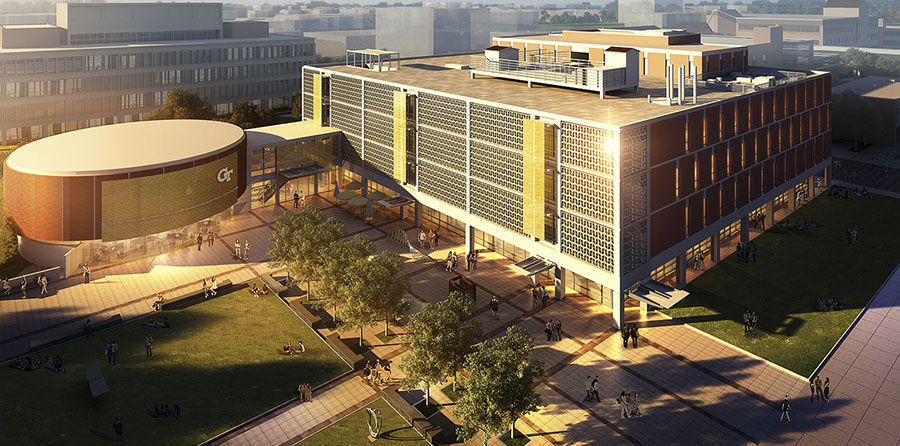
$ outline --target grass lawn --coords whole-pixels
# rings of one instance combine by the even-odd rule
[[[26,372],[0,366],[0,417],[3,421],[3,442],[10,444],[41,444],[92,445],[113,442],[114,433],[111,427],[115,416],[123,419],[125,437],[130,443],[151,442],[156,444],[195,445],[293,397],[299,382],[310,382],[314,387],[350,369],[276,297],[269,295],[255,299],[245,287],[220,297],[188,308],[157,313],[157,320],[167,315],[173,327],[168,329],[143,327],[139,322],[132,322],[55,348],[37,356],[61,354],[67,373],[55,374],[46,369]],[[85,365],[98,360],[110,391],[92,401],[85,373]],[[154,404],[180,405],[182,415],[180,419],[150,417],[148,413]],[[108,365],[104,353],[109,338],[117,339],[120,348],[117,366]],[[282,356],[279,352],[286,340],[294,345],[301,338],[307,351],[301,355]],[[150,330],[154,339],[152,358],[145,358],[143,337]]]
[[[514,435],[511,439],[509,431],[508,431],[499,437],[500,441],[507,446],[523,446],[529,443],[531,440],[517,429],[514,429]]]
[[[457,383],[456,391],[453,390],[453,383],[441,389],[441,392],[446,396],[453,402],[455,402],[461,397],[465,390],[461,384]]]
[[[823,193],[788,217],[792,223],[811,216],[826,226],[799,232],[780,233],[770,230],[753,240],[758,248],[758,263],[738,264],[734,253],[683,288],[692,294],[665,313],[723,340],[760,356],[804,376],[809,376],[867,303],[900,261],[900,232],[896,221],[900,214],[900,200],[876,195],[871,200],[832,198]],[[816,310],[818,297],[846,297],[848,309],[842,311],[822,312]],[[760,333],[757,337],[744,336],[742,317],[745,308],[758,312]],[[850,246],[844,242],[845,231],[853,225],[860,226],[859,242]]]
[[[378,439],[373,442],[369,440],[365,409],[361,409],[341,420],[303,440],[297,444],[303,446],[369,446],[373,444],[402,444],[406,446],[428,446],[427,442],[408,424],[399,415],[396,411],[381,399],[377,399],[366,407],[380,410],[382,418],[382,428]]]
[[[379,330],[375,335],[377,339],[379,339],[382,343],[387,344],[394,342],[399,342],[398,335],[393,330],[388,329],[388,334],[386,337],[383,330]]]

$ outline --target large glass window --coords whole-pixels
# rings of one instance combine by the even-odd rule
[[[265,148],[253,150],[251,154],[251,176],[267,174],[275,172],[275,149],[267,147]]]

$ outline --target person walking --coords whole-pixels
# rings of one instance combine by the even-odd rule
[[[301,189],[300,194],[300,204],[301,208],[305,208],[305,195],[303,191]]]
[[[212,247],[214,244],[214,233],[211,231],[210,230],[207,234],[207,242],[209,247]]]
[[[420,250],[424,250],[427,238],[427,236],[425,233],[424,229],[421,229],[417,237],[420,249]]]
[[[630,332],[630,336],[632,341],[632,347],[635,348],[637,347],[638,333],[638,328],[636,324],[632,324]]]
[[[27,298],[27,277],[23,275],[22,278],[21,289],[22,293],[22,297],[23,299]]]
[[[595,400],[595,402],[599,403],[600,402],[599,391],[597,386],[599,381],[599,375],[594,376],[594,377],[591,382],[590,390]]]
[[[781,403],[780,402],[781,417],[780,421],[785,421],[785,418],[788,422],[792,421],[790,419],[789,412],[792,410],[789,401],[789,395],[785,395],[785,396]]]
[[[554,330],[553,330],[555,333],[556,341],[561,341],[561,334],[562,324],[561,320],[558,319],[554,321],[553,326]]]
[[[41,289],[40,294],[43,295],[48,293],[47,287],[48,283],[48,280],[46,276],[42,273],[38,278],[38,284],[40,285]]]
[[[429,244],[428,245],[428,249],[432,249],[436,246],[435,243],[435,233],[433,230],[429,230],[428,236],[428,240]]]
[[[620,415],[622,419],[628,418],[630,414],[630,409],[627,405],[626,400],[626,391],[623,390],[620,396],[615,399],[616,403],[620,408]]]
[[[639,401],[639,396],[636,392],[632,397],[631,409],[634,417],[641,417],[642,415],[640,410]]]
[[[83,332],[86,337],[91,337],[90,319],[87,319],[84,324],[83,327]]]
[[[630,332],[630,327],[628,324],[624,324],[620,331],[621,336],[622,336],[624,348],[628,349],[628,344]]]
[[[590,402],[593,397],[592,389],[591,385],[592,379],[591,375],[586,378],[585,385],[585,390],[586,394],[582,402],[584,403],[586,402]]]
[[[112,363],[114,366],[117,364],[117,360],[119,349],[118,342],[114,339],[113,338],[111,346],[112,356]]]
[[[547,338],[548,342],[552,340],[553,338],[553,321],[554,320],[550,319],[546,322],[545,327],[545,331]]]
[[[499,303],[498,299],[496,295],[494,295],[491,300],[490,302],[490,306],[492,313],[492,319],[494,320],[498,320],[499,318],[498,312],[499,310]]]
[[[145,343],[146,357],[152,357],[152,348],[153,338],[148,331],[145,335]]]
[[[296,191],[293,195],[293,208],[296,209],[298,208],[300,198],[298,193]]]
[[[217,295],[217,282],[215,277],[211,277],[210,280],[210,285],[209,289],[210,293],[213,297]]]
[[[236,239],[234,246],[235,251],[234,258],[238,260],[242,260],[241,249],[241,244],[239,239]]]
[[[817,397],[820,401],[824,401],[825,399],[822,386],[822,381],[819,376],[816,376],[814,382],[816,395]]]
[[[200,251],[201,251],[203,243],[203,238],[202,233],[198,232],[197,239],[196,238],[197,244],[197,250]]]
[[[120,418],[116,417],[112,426],[115,433],[116,437],[115,439],[116,443],[124,443],[123,424]]]
[[[478,251],[477,249],[473,251],[473,253],[471,261],[471,272],[475,272],[476,270],[478,258]]]
[[[750,332],[750,310],[746,308],[743,314],[744,332],[745,334]]]
[[[106,354],[108,360],[108,364],[112,364],[112,341],[108,340],[105,350],[105,354]]]
[[[823,385],[823,393],[825,402],[828,402],[830,399],[830,378],[826,377],[825,381]]]
[[[815,394],[815,387],[814,378],[810,378],[809,380],[810,396],[810,403],[814,402]]]
[[[204,278],[202,282],[202,287],[204,299],[206,299],[207,298],[209,294],[208,289],[208,285],[206,279]]]
[[[245,261],[249,261],[249,257],[250,243],[248,239],[245,239],[243,254],[244,258]]]
[[[82,269],[83,267],[83,274],[84,284],[85,284],[89,283],[91,271],[89,266],[87,262],[83,262]]]

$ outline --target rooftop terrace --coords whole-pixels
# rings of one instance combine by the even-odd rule
[[[664,101],[666,90],[664,79],[642,78],[637,92],[619,91],[608,93],[605,99],[600,99],[598,93],[536,84],[529,89],[524,81],[505,80],[479,75],[474,79],[470,79],[470,71],[444,67],[448,64],[470,65],[472,55],[453,55],[403,60],[398,71],[380,72],[349,66],[339,65],[316,68],[325,71],[364,78],[417,90],[425,90],[527,110],[538,115],[554,115],[592,122],[602,127],[620,127],[648,120],[745,94],[741,92],[708,89],[701,86],[697,91],[697,104],[691,104],[689,87],[686,95],[688,99],[686,104],[669,106],[661,103],[648,103],[647,96],[651,96],[654,101]]]

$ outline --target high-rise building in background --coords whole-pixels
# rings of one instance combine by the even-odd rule
[[[268,23],[252,21],[223,21],[222,5],[210,3],[59,3],[57,7],[57,25],[0,25],[0,137],[3,145],[81,128],[137,120],[162,105],[168,90],[178,88],[189,90],[208,100],[219,114],[230,112],[234,103],[247,99],[265,108],[290,106],[293,91],[300,88],[298,75],[303,65],[312,63],[315,54],[314,39],[270,34]]]

